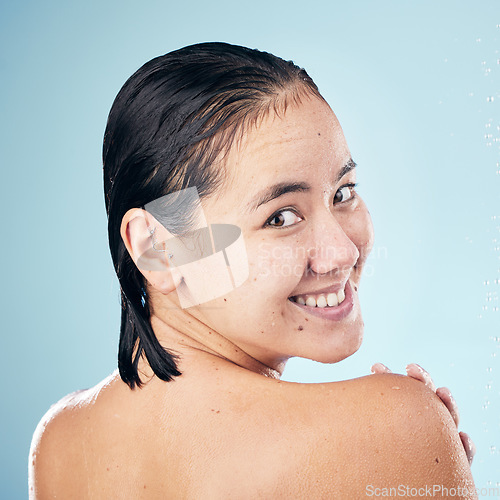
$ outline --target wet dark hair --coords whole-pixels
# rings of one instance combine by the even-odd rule
[[[127,251],[120,233],[122,218],[129,209],[139,207],[168,194],[193,186],[197,188],[200,199],[214,193],[223,183],[227,173],[220,158],[231,147],[238,132],[242,134],[272,110],[282,113],[290,100],[299,101],[301,96],[311,94],[322,99],[315,84],[305,71],[294,64],[268,53],[239,46],[214,42],[191,45],[153,59],[145,64],[130,77],[119,92],[111,108],[104,136],[103,163],[105,202],[108,219],[108,235],[111,255],[121,288],[121,322],[118,361],[120,376],[130,387],[141,386],[138,365],[141,355],[145,357],[156,376],[167,382],[182,374],[176,367],[177,355],[160,346],[150,323],[150,309],[147,296],[141,292],[146,289],[146,281]],[[180,234],[189,224],[189,214],[181,214],[169,229],[174,234]]]

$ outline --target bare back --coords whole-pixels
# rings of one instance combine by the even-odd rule
[[[141,389],[129,390],[116,373],[95,388],[68,396],[51,409],[39,426],[34,436],[30,491],[33,498],[48,498],[55,495],[65,498],[345,498],[365,497],[368,486],[381,487],[404,483],[414,487],[433,483],[471,488],[473,484],[466,458],[451,418],[439,399],[422,384],[407,377],[392,375],[374,375],[344,382],[320,384],[296,384],[268,378],[212,358],[202,358],[188,372],[168,383],[153,379]]]

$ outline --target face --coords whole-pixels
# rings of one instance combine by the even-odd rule
[[[338,361],[354,353],[362,342],[363,324],[358,297],[358,288],[363,265],[374,241],[371,220],[365,205],[354,189],[356,173],[342,130],[335,116],[327,104],[315,97],[302,98],[302,103],[288,107],[284,115],[280,117],[272,113],[247,134],[241,144],[234,146],[225,161],[228,179],[221,192],[201,202],[208,223],[234,224],[241,228],[249,262],[249,277],[243,284],[226,295],[188,310],[253,357],[267,365],[273,367],[291,357],[298,356],[329,363]]]

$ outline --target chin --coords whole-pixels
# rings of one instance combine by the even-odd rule
[[[320,351],[309,359],[326,364],[331,364],[339,362],[347,358],[357,352],[362,344],[363,336],[363,331],[361,330],[358,334],[350,336],[348,339],[343,339],[342,343],[337,343],[327,348],[323,345]]]

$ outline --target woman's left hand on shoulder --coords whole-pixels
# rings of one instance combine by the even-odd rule
[[[422,382],[433,391],[434,391],[448,409],[458,429],[459,419],[459,413],[457,404],[449,389],[445,387],[436,388],[429,373],[417,364],[411,363],[406,367],[407,375]],[[476,452],[476,448],[472,440],[468,434],[461,431],[459,434],[467,456],[470,465],[472,464],[473,458]],[[372,373],[392,373],[391,370],[381,363],[375,363],[371,369]]]

